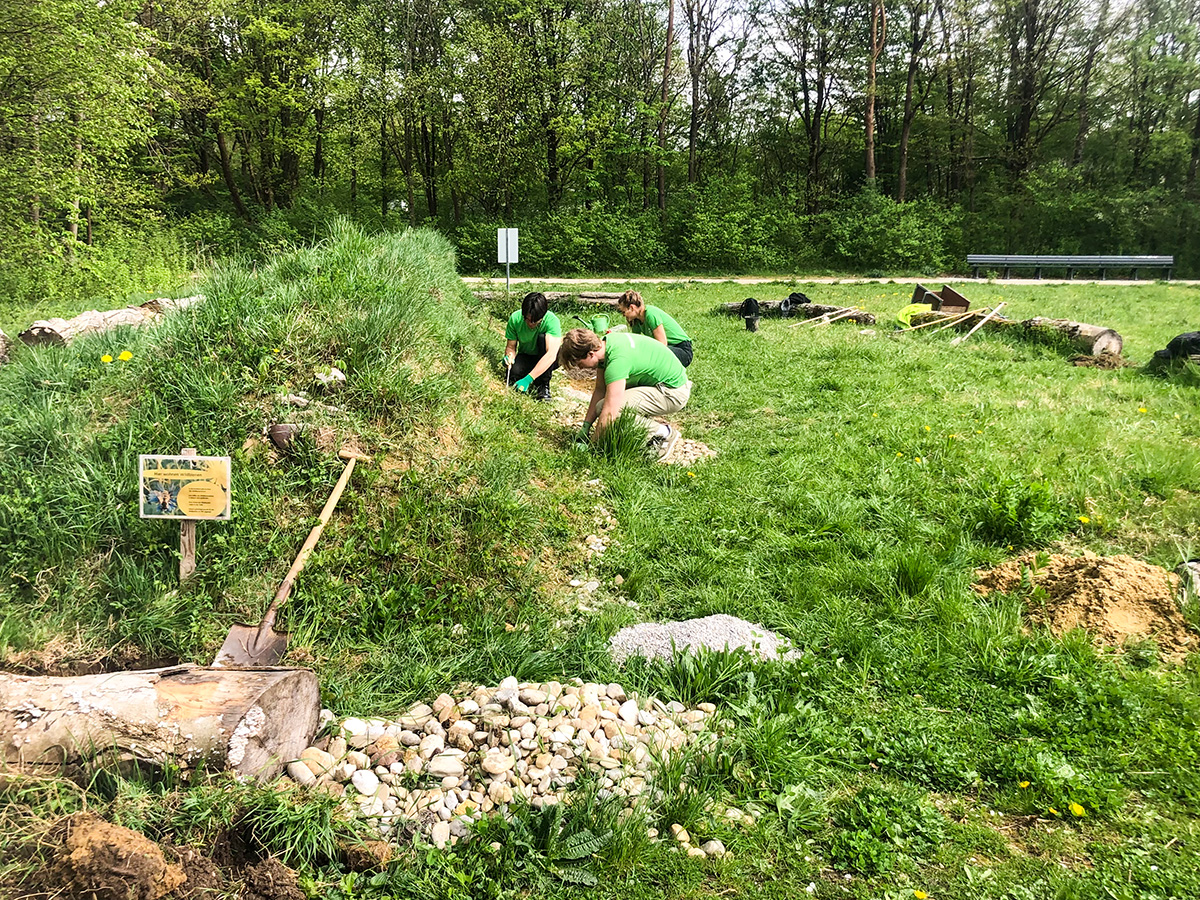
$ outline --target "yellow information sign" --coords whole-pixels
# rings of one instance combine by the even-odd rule
[[[217,457],[166,455],[139,455],[140,513],[142,518],[194,519],[210,519],[227,520],[231,518],[231,501],[230,497],[231,465],[230,457]]]

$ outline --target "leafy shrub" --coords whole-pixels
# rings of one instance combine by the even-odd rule
[[[1097,771],[1080,771],[1059,752],[1041,741],[1033,741],[998,747],[984,765],[984,778],[997,787],[1010,788],[1018,786],[1017,805],[1024,812],[1060,814],[1065,818],[1110,814],[1121,808],[1125,793],[1113,775]]]
[[[920,790],[904,786],[868,785],[855,794],[843,798],[833,809],[832,822],[835,830],[828,841],[828,856],[835,865],[868,875],[890,870],[901,856],[918,860],[938,843],[944,833],[945,819]]]
[[[1001,546],[1021,547],[1046,545],[1065,531],[1070,521],[1070,513],[1066,504],[1056,496],[1048,482],[1036,481],[1025,483],[1009,478],[997,483],[971,514],[973,532],[982,541]]]
[[[926,200],[901,204],[873,190],[864,191],[815,219],[815,224],[822,234],[829,258],[852,270],[885,270],[912,269],[929,271],[945,268],[949,258],[947,247],[949,235],[956,227],[956,214]]]

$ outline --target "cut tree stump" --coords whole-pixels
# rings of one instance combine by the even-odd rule
[[[53,318],[34,322],[18,336],[26,344],[31,346],[52,345],[63,346],[82,336],[101,333],[123,326],[137,327],[151,323],[167,312],[185,308],[204,299],[203,295],[183,298],[160,298],[151,300],[141,305],[106,311],[89,310],[71,319]]]
[[[809,303],[798,303],[790,306],[790,315],[795,318],[804,319],[811,319],[827,316],[833,317],[851,308],[846,307]],[[865,325],[874,325],[877,320],[875,315],[864,311],[859,311],[843,316],[839,316],[838,321],[852,322]],[[761,316],[780,316],[783,301],[758,301]],[[740,315],[743,302],[721,304],[719,310],[730,315]]]
[[[153,767],[178,766],[187,773],[200,764],[263,780],[273,778],[308,746],[316,731],[320,709],[319,682],[310,670],[286,668],[217,668],[186,665],[167,668],[72,677],[28,676],[0,673],[0,736],[6,765],[24,770],[56,770],[88,766],[91,762],[142,763]]]

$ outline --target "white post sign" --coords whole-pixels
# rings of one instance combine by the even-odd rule
[[[498,248],[497,263],[504,263],[506,267],[506,295],[509,291],[510,271],[511,264],[519,262],[518,253],[518,228],[501,228],[497,230]]]

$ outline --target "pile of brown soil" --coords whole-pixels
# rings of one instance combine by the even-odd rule
[[[63,841],[52,870],[51,882],[59,888],[62,896],[92,900],[158,900],[182,885],[187,879],[180,865],[168,864],[159,846],[139,833],[107,822],[89,813],[80,813],[65,821],[62,827]]]
[[[1176,574],[1124,555],[1108,557],[1088,556],[1076,558],[1054,553],[1037,568],[1037,554],[1031,552],[1007,561],[994,569],[978,571],[976,590],[984,596],[993,591],[1012,593],[1021,586],[1023,570],[1031,570],[1033,583],[1045,590],[1045,598],[1033,597],[1027,602],[1029,619],[1059,635],[1079,626],[1088,631],[1096,644],[1119,647],[1129,638],[1154,638],[1164,657],[1178,659],[1197,647],[1197,637],[1189,630],[1176,600],[1181,582]]]

